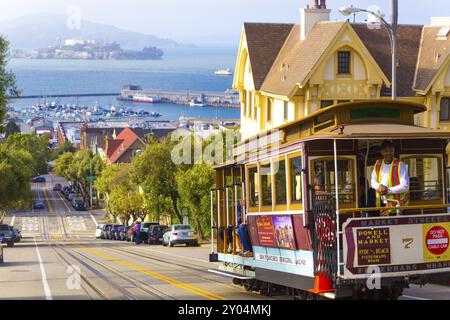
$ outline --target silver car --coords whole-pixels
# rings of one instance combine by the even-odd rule
[[[198,246],[198,241],[197,234],[194,229],[191,225],[183,224],[179,224],[175,225],[171,225],[163,235],[163,245],[172,247],[176,244],[184,244],[187,246]]]

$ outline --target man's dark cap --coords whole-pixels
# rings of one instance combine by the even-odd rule
[[[393,142],[386,140],[385,139],[381,145],[380,149],[383,150],[387,148],[391,147],[395,148],[395,146]]]

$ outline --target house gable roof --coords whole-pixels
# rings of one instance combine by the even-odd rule
[[[271,68],[270,72],[265,80],[261,90],[265,92],[277,94],[285,96],[289,96],[294,89],[296,85],[301,83],[309,76],[311,71],[330,45],[346,22],[328,22],[326,23],[318,23],[308,34],[305,40],[300,40],[300,25],[295,25]]]
[[[427,92],[432,84],[437,75],[448,58],[450,54],[450,35],[442,39],[438,39],[438,34],[441,26],[431,27],[426,26],[423,30],[420,53],[418,58],[417,67],[414,83],[414,88],[419,91],[423,91]]]
[[[121,132],[114,141],[120,141],[120,142],[112,153],[108,158],[111,163],[114,163],[118,161],[122,156],[136,141],[140,141],[143,145],[145,144],[134,132],[131,128],[126,128],[121,131]]]
[[[244,29],[253,77],[254,85],[256,90],[260,90],[261,87],[275,59],[279,53],[289,34],[294,26],[294,24],[259,23],[244,23]]]
[[[397,82],[399,96],[414,96],[415,94],[413,89],[416,66],[419,53],[421,36],[423,27],[422,25],[399,25],[397,34],[398,42],[398,62],[399,64],[397,72],[398,81]],[[388,31],[383,28],[370,28],[365,24],[352,24],[352,26],[377,63],[392,83],[392,70],[391,45]]]

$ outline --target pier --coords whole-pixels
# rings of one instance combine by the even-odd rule
[[[132,101],[134,96],[153,98],[161,103],[168,103],[188,105],[192,102],[196,103],[198,102],[206,106],[236,108],[240,107],[239,95],[238,92],[232,90],[228,90],[224,92],[211,92],[189,91],[162,90],[156,89],[142,89],[138,86],[125,86],[121,91],[119,99],[125,101]]]
[[[150,89],[141,89],[137,86],[125,86],[120,93],[80,93],[58,94],[36,95],[27,95],[11,98],[12,100],[21,99],[48,99],[69,98],[92,97],[117,97],[118,100],[125,101],[133,101],[133,97],[137,95],[141,96],[154,98],[159,103],[170,103],[175,104],[190,105],[191,102],[198,103],[208,106],[232,108],[240,108],[239,94],[236,91],[230,90],[223,92],[215,92],[185,91]]]

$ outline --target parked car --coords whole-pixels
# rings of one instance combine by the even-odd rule
[[[153,244],[162,243],[163,241],[163,236],[166,231],[168,228],[168,226],[162,225],[152,225],[151,227],[150,225],[147,235],[147,243],[149,244]]]
[[[62,187],[62,185],[60,184],[55,184],[54,188],[53,186],[53,191],[61,191]]]
[[[127,240],[127,236],[128,230],[132,227],[128,226],[124,226],[120,228],[119,233],[119,240],[121,241],[125,241]]]
[[[14,236],[12,231],[11,230],[9,225],[5,224],[0,224],[0,237],[1,243],[6,243],[8,247],[10,247],[14,246]]]
[[[46,181],[45,177],[39,176],[36,177],[32,179],[33,183],[45,183]]]
[[[159,225],[159,223],[157,222],[143,222],[142,224],[141,222],[140,234],[142,243],[143,242],[147,242],[148,240],[148,232],[150,227],[152,226]]]
[[[110,233],[110,239],[113,240],[119,240],[119,234],[122,227],[125,227],[121,225],[115,225],[111,228]]]
[[[72,206],[74,207],[76,211],[85,211],[86,209],[85,205],[83,200],[77,199],[76,201],[75,199],[75,204]]]
[[[37,209],[40,210],[45,209],[45,206],[44,201],[40,200],[35,200],[33,204],[33,209]]]
[[[21,231],[17,229],[12,226],[10,226],[10,230],[11,230],[13,236],[13,240],[15,243],[20,242],[22,238]]]
[[[198,241],[197,234],[192,226],[187,224],[179,224],[175,225],[171,225],[166,231],[163,236],[163,245],[172,247],[176,244],[184,244],[187,246],[198,246]]]
[[[107,239],[107,234],[109,231],[109,230],[112,226],[112,224],[105,224],[102,229],[100,238],[103,239]]]
[[[76,195],[74,196],[73,196],[71,201],[70,201],[73,207],[75,207],[77,201],[83,201],[83,198]]]
[[[97,224],[95,235],[97,239],[100,239],[101,237],[102,230],[104,226],[104,224],[99,224],[98,226]]]

